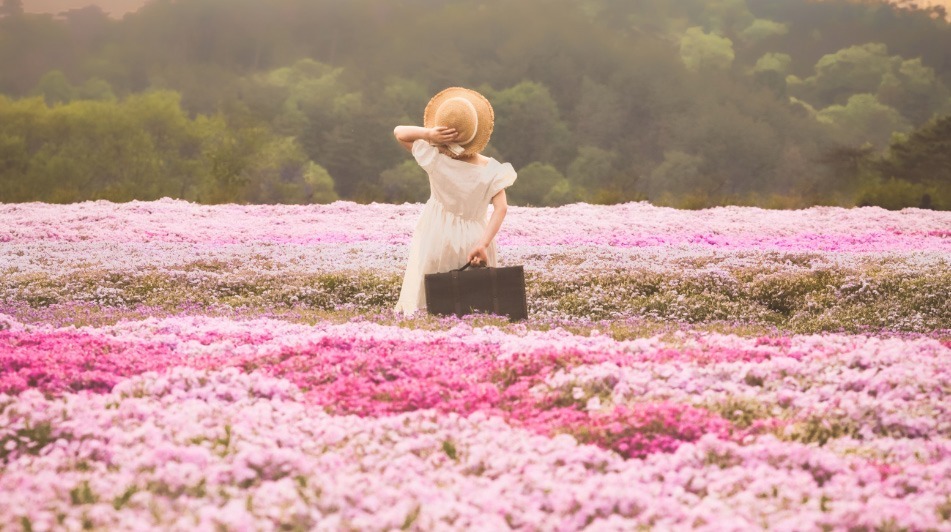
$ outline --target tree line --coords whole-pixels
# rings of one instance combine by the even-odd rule
[[[559,205],[572,202],[611,203],[642,200],[689,209],[729,203],[792,208],[819,204],[951,208],[951,178],[946,149],[951,139],[951,28],[940,9],[907,9],[882,3],[733,0],[700,1],[546,0],[463,2],[455,0],[348,0],[154,0],[137,12],[115,21],[93,6],[56,16],[24,14],[18,1],[4,0],[0,12],[0,133],[0,201],[146,200],[167,196],[201,202],[304,203],[345,199],[362,202],[425,201],[429,191],[425,176],[391,138],[394,124],[422,122],[422,110],[431,94],[451,84],[478,88],[493,102],[497,123],[487,154],[514,163],[521,177],[508,194],[515,205]]]

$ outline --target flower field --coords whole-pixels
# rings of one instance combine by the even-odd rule
[[[501,263],[526,267],[530,318],[515,325],[490,315],[458,318],[406,317],[392,313],[419,205],[203,206],[164,199],[151,203],[0,204],[0,529],[479,530],[775,529],[947,530],[951,524],[951,212],[822,208],[786,212],[737,207],[685,212],[642,204],[511,209],[499,235]]]

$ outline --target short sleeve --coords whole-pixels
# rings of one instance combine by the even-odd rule
[[[492,180],[489,186],[489,190],[488,197],[490,201],[500,191],[510,186],[515,182],[517,175],[513,167],[510,163],[504,163],[499,167]]]
[[[439,152],[438,148],[429,144],[425,139],[417,139],[412,146],[412,153],[418,164],[425,170],[430,170],[435,163]]]

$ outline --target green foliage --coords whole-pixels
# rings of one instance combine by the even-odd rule
[[[304,197],[304,202],[317,203],[331,203],[340,199],[335,190],[335,185],[333,180],[327,170],[311,161],[307,161],[302,168],[302,178],[308,192]]]
[[[591,146],[581,146],[578,150],[578,155],[568,166],[566,176],[570,182],[580,190],[582,198],[590,202],[594,191],[606,189],[617,183],[614,163],[617,156],[614,152]]]
[[[879,180],[862,188],[858,193],[857,198],[858,204],[864,206],[874,205],[891,210],[899,210],[910,207],[924,207],[931,208],[938,207],[932,198],[938,195],[939,191],[921,184],[900,180],[893,178],[885,180]]]
[[[679,151],[674,150],[665,152],[663,162],[650,172],[648,184],[649,198],[656,199],[665,193],[672,193],[680,195],[702,188],[705,184],[703,182],[704,176],[700,170],[703,162],[703,158]]]
[[[711,401],[703,405],[703,407],[729,421],[738,428],[749,428],[755,421],[772,417],[772,405],[768,405],[751,398],[740,396],[729,396],[719,401]],[[762,380],[747,373],[746,383],[752,386],[762,386]]]
[[[843,141],[851,145],[861,145],[865,143],[869,143],[878,148],[883,148],[888,144],[893,132],[908,132],[912,127],[904,117],[896,110],[877,101],[873,94],[857,94],[849,97],[846,105],[832,105],[818,112],[817,120],[836,127]]]
[[[904,59],[898,55],[889,55],[887,47],[881,43],[868,43],[842,49],[833,54],[824,55],[815,65],[815,75],[793,85],[793,93],[817,106],[845,105],[854,97],[866,94],[873,94],[881,104],[896,109],[902,119],[918,126],[933,117],[935,113],[951,111],[947,104],[951,93],[942,81],[938,79],[934,70],[923,63],[920,58]],[[870,134],[882,138],[887,138],[896,124],[897,119],[878,124],[870,124]]]
[[[687,30],[680,41],[680,53],[682,61],[687,68],[694,71],[715,70],[726,70],[732,66],[735,57],[732,40],[713,34],[705,33],[701,27],[692,27]]]
[[[916,125],[925,123],[937,113],[951,113],[951,91],[941,82],[937,78],[933,69],[924,65],[920,58],[901,61],[899,66],[884,76],[877,92],[878,100],[901,111],[904,116]]]
[[[12,101],[0,98],[0,151],[4,156],[0,168],[0,201],[29,201],[67,202],[101,198],[115,201],[152,200],[168,196],[196,201],[289,202],[334,201],[332,183],[327,173],[306,158],[294,139],[276,137],[265,127],[231,124],[221,116],[189,118],[180,107],[180,95],[167,91],[132,96],[121,101],[78,100],[50,107],[40,99]]]
[[[69,102],[75,98],[76,92],[63,72],[56,69],[45,74],[40,80],[34,93],[43,97],[48,105],[52,105]]]
[[[876,150],[869,144],[857,148],[845,145],[836,146],[825,150],[821,155],[821,160],[832,172],[832,178],[815,182],[810,192],[817,196],[830,197],[842,194],[850,198],[858,194],[859,189],[877,178],[873,169]]]
[[[381,186],[387,202],[393,203],[416,202],[425,202],[430,194],[428,178],[426,172],[422,170],[414,160],[406,160],[394,167],[386,170],[380,176]]]
[[[442,444],[442,449],[445,453],[448,458],[454,461],[458,461],[458,452],[456,446],[452,440],[444,440]]]
[[[257,151],[255,156],[244,173],[246,183],[252,184],[241,201],[252,203],[289,203],[294,204],[329,203],[340,199],[334,191],[333,180],[325,169],[309,160],[292,137],[267,139]]]
[[[812,416],[807,420],[791,425],[784,431],[783,438],[792,441],[797,441],[808,444],[825,445],[828,441],[845,437],[860,438],[861,434],[857,424],[846,419],[831,421],[821,416]]]
[[[858,46],[852,46],[824,56],[815,65],[815,75],[804,82],[814,92],[810,100],[818,105],[844,104],[850,96],[859,93],[875,93],[884,76],[894,68],[895,59],[888,55],[887,47],[880,43],[869,43]]]
[[[755,72],[773,71],[785,74],[789,69],[792,62],[792,58],[789,54],[769,52],[758,59],[754,67]]]
[[[931,122],[905,137],[901,137],[890,146],[887,155],[878,167],[883,175],[900,179],[911,183],[934,186],[944,191],[943,199],[946,205],[951,202],[951,149],[951,115]]]
[[[533,273],[526,280],[531,316],[552,318],[583,318],[587,320],[655,320],[672,324],[735,324],[753,329],[777,327],[801,333],[828,331],[865,332],[879,330],[922,332],[949,328],[951,311],[947,296],[951,278],[945,264],[913,269],[894,264],[884,267],[875,261],[852,269],[810,268],[813,257],[783,254],[775,260],[802,265],[796,268],[738,266],[727,270],[719,260],[678,264],[662,272],[637,268],[624,268],[592,275],[590,271],[569,275],[558,273],[557,257],[549,261],[550,268]],[[129,276],[94,269],[63,274],[11,274],[0,277],[0,293],[10,309],[55,311],[62,304],[66,312],[80,302],[130,316],[161,311],[172,313],[198,308],[216,314],[228,308],[271,314],[298,310],[313,316],[331,312],[380,313],[382,320],[393,320],[391,309],[399,295],[401,277],[367,270],[326,273],[292,274],[274,270],[264,262],[257,265],[257,273],[250,275],[229,265],[186,264],[172,272],[151,271]],[[31,428],[30,441],[48,442],[55,440],[41,425]],[[62,317],[70,323],[80,318],[74,314]],[[628,334],[623,323],[616,334]],[[0,459],[4,442],[0,437]]]
[[[89,505],[97,503],[99,500],[99,496],[92,491],[88,480],[83,480],[74,488],[70,490],[69,494],[73,505]]]
[[[359,103],[359,94],[349,92],[340,80],[342,69],[332,67],[307,59],[295,62],[292,66],[280,68],[251,80],[254,83],[279,90],[271,92],[276,101],[257,101],[258,105],[272,105],[279,108],[277,115],[273,118],[275,129],[283,134],[290,135],[299,135],[322,122],[330,122],[342,111]],[[267,115],[266,108],[261,114]]]
[[[620,93],[615,89],[585,76],[581,86],[581,94],[575,111],[576,117],[574,131],[577,143],[590,145],[606,148],[612,147],[618,139],[630,133],[624,121],[625,108]]]
[[[568,128],[561,118],[558,105],[547,87],[539,83],[524,81],[514,86],[488,94],[496,115],[492,143],[501,147],[508,159],[518,167],[526,165],[533,161],[547,161],[558,160],[559,156],[567,149],[570,136]]]
[[[106,81],[100,78],[93,77],[87,80],[76,91],[77,98],[87,100],[114,101],[116,98],[111,85]]]
[[[750,25],[740,32],[740,37],[745,40],[754,42],[763,40],[770,37],[784,35],[788,32],[787,25],[766,19],[756,19]]]
[[[572,202],[574,195],[569,182],[556,168],[550,165],[537,162],[533,162],[520,170],[518,180],[519,186],[513,188],[508,194],[509,202],[517,205],[536,206],[556,206]]]
[[[701,19],[705,21],[708,27],[718,33],[734,33],[743,28],[749,27],[754,22],[754,15],[750,12],[747,0],[709,0],[696,3],[703,7]]]
[[[477,10],[463,1],[384,3],[374,0],[274,0],[268,3],[220,0],[151,1],[138,12],[114,21],[95,8],[71,11],[59,17],[23,13],[19,3],[10,0],[0,18],[0,92],[9,98],[0,130],[0,200],[147,199],[167,195],[199,201],[329,201],[337,197],[360,201],[406,201],[426,194],[406,190],[406,156],[389,134],[397,123],[421,124],[423,105],[433,93],[452,84],[481,88],[496,108],[496,127],[489,154],[512,162],[520,172],[536,161],[565,176],[548,184],[550,198],[532,190],[522,202],[554,205],[572,201],[613,202],[645,198],[684,206],[762,200],[777,205],[857,202],[856,187],[885,183],[889,175],[838,176],[838,166],[824,163],[821,154],[838,146],[885,148],[892,136],[951,113],[951,72],[945,51],[951,48],[951,26],[931,13],[842,0],[816,2],[688,1],[540,0],[481,2]],[[140,118],[121,116],[130,97],[157,92],[176,93],[183,122],[167,122],[168,133],[132,130]],[[72,109],[72,113],[26,113],[28,96]],[[40,143],[55,129],[57,139],[38,157]],[[69,131],[94,132],[88,140],[67,140]],[[521,179],[511,192],[514,199],[531,180]],[[119,107],[84,107],[86,101],[110,103]],[[104,162],[111,149],[117,153],[114,169]],[[88,117],[92,109],[101,110],[100,125]],[[72,164],[81,176],[65,177]],[[8,111],[15,101],[17,119]]]
[[[732,195],[754,191],[775,190],[783,185],[776,181],[779,173],[784,143],[794,143],[808,149],[807,140],[789,138],[781,125],[795,122],[788,117],[777,113],[769,104],[757,110],[759,115],[755,117],[741,106],[755,106],[755,101],[741,102],[737,101],[721,102],[714,101],[703,102],[709,104],[705,113],[691,122],[689,117],[684,117],[678,147],[682,151],[703,158],[703,162],[698,171],[699,182],[694,181],[691,188],[698,189],[710,195]]]

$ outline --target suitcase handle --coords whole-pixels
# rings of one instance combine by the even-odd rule
[[[473,265],[469,262],[468,262],[463,266],[455,270],[451,270],[454,271],[463,271]],[[474,266],[472,267],[479,268],[484,268],[488,267],[483,265],[481,266]]]

